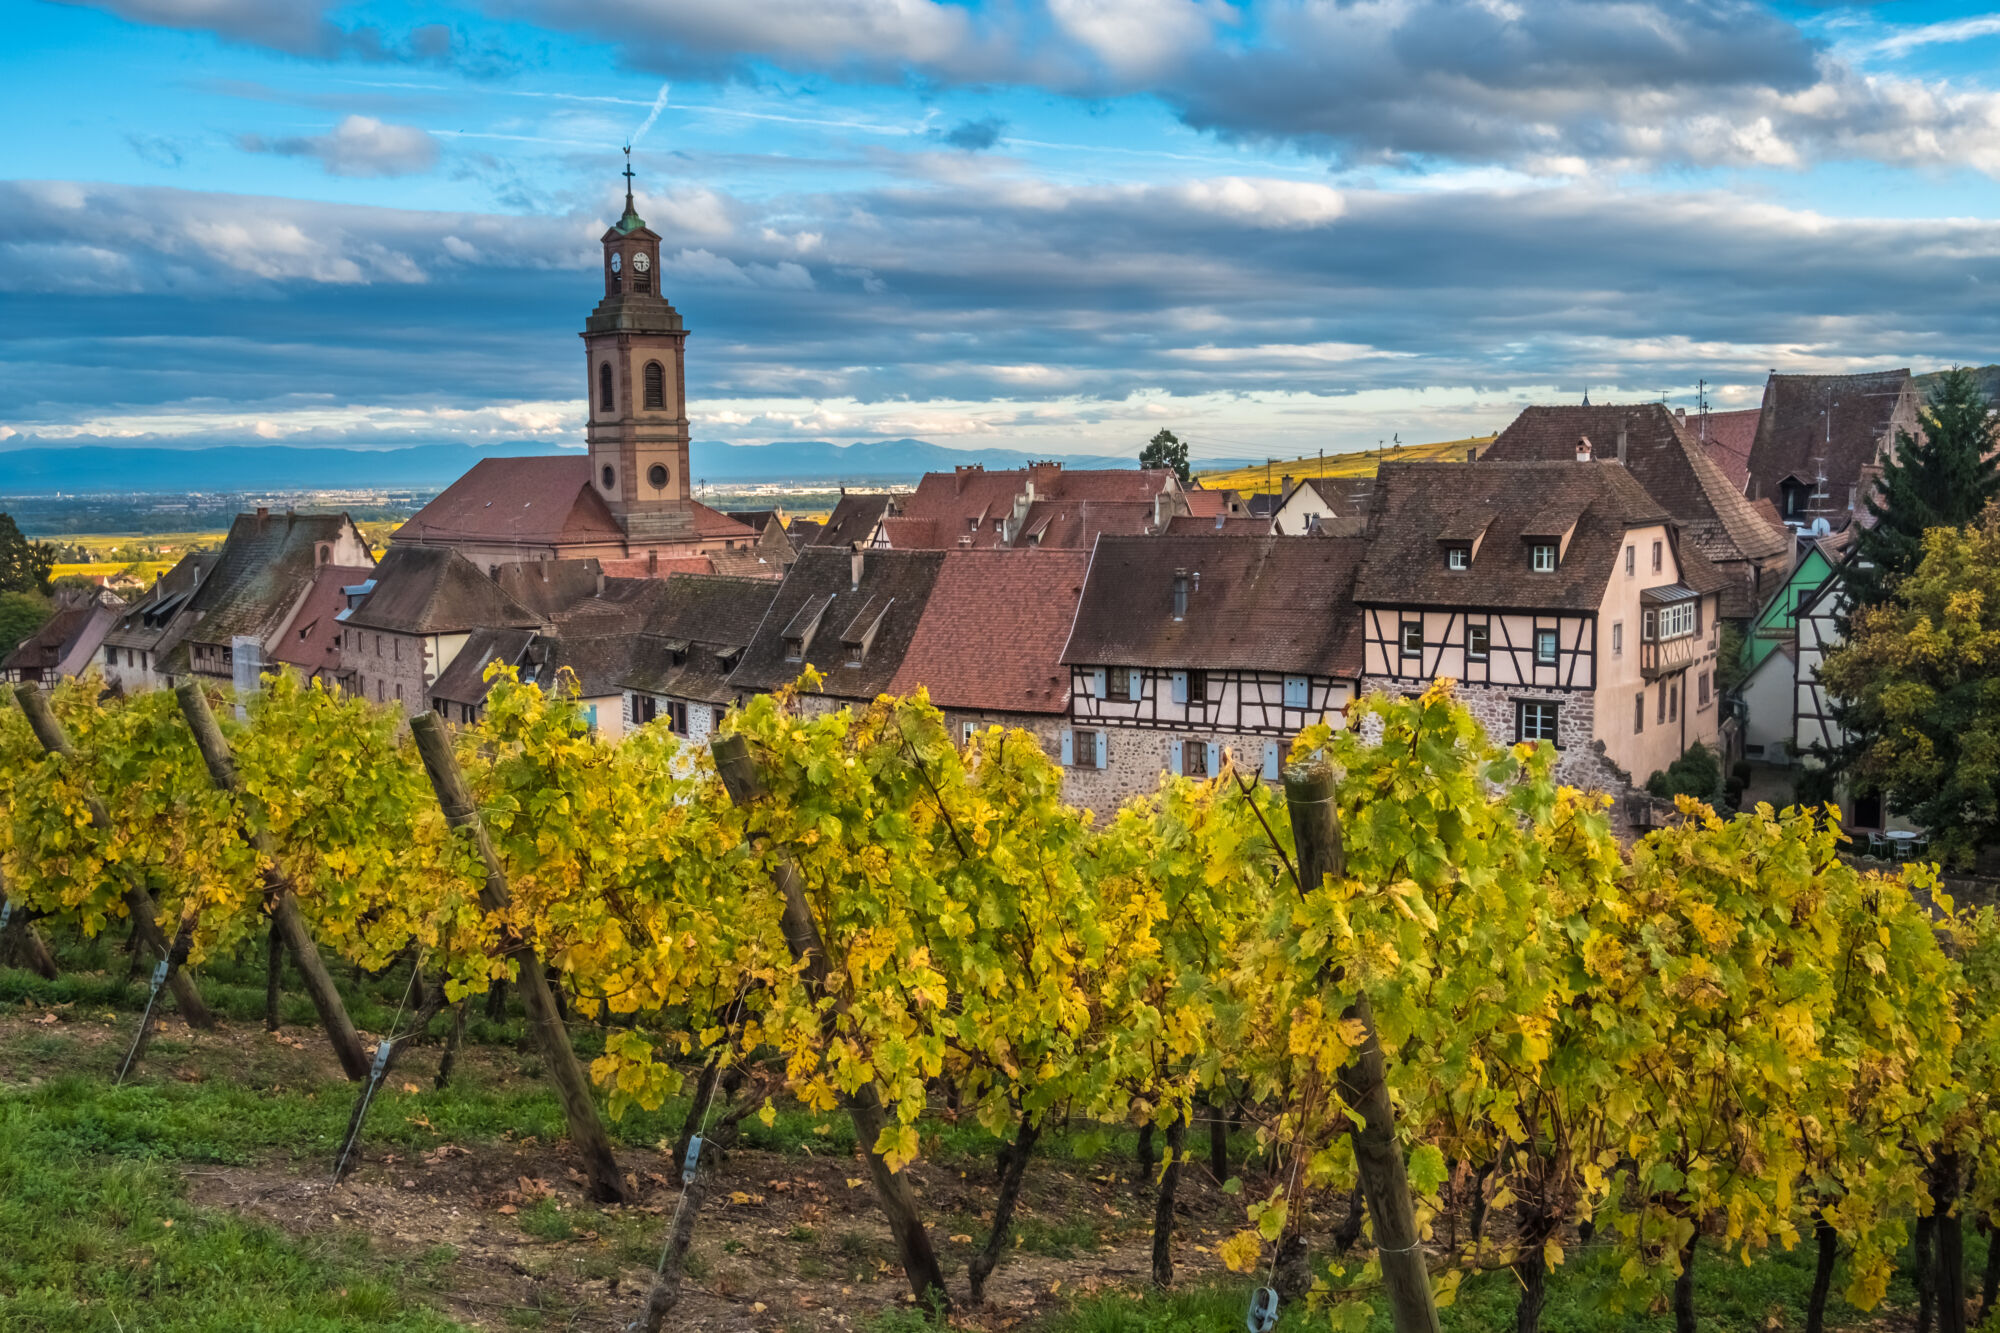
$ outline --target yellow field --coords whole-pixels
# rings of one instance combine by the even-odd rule
[[[1391,448],[1275,461],[1268,465],[1217,472],[1197,472],[1197,479],[1207,489],[1234,489],[1249,494],[1278,490],[1281,477],[1289,475],[1296,479],[1311,476],[1349,478],[1374,476],[1382,458],[1398,461],[1463,461],[1468,449],[1482,450],[1493,442],[1494,435]]]
[[[73,563],[59,563],[53,566],[51,577],[57,579],[75,575],[94,578],[109,578],[129,570],[134,577],[148,583],[172,567],[173,561],[140,561],[83,564]]]

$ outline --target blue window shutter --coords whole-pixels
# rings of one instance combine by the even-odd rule
[[[1189,702],[1188,683],[1188,674],[1184,671],[1174,671],[1172,675],[1172,702],[1179,705],[1184,705]]]
[[[1073,734],[1071,730],[1065,728],[1061,733],[1060,743],[1061,747],[1061,763],[1065,766],[1073,766]]]
[[[1103,668],[1094,669],[1093,675],[1092,696],[1101,700],[1107,697],[1107,671]]]
[[[1129,672],[1128,685],[1128,691],[1131,698],[1135,702],[1141,699],[1143,694],[1143,673],[1137,669],[1133,669]]]
[[[1101,770],[1107,768],[1108,754],[1108,742],[1109,732],[1100,730],[1096,735],[1096,748],[1095,753],[1096,767]]]
[[[1279,743],[1275,741],[1266,741],[1264,746],[1263,767],[1263,778],[1269,781],[1276,781],[1280,778],[1279,759]]]
[[[1183,773],[1183,760],[1182,741],[1174,740],[1169,743],[1169,769],[1172,774],[1179,775]]]
[[[1300,676],[1287,676],[1284,681],[1284,703],[1286,707],[1303,708],[1308,707],[1310,694],[1308,677]]]
[[[1218,775],[1220,767],[1220,747],[1218,742],[1207,742],[1207,772],[1210,777]]]

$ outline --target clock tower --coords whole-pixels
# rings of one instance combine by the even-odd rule
[[[679,314],[659,291],[659,237],[635,212],[631,190],[632,171],[627,150],[625,214],[602,236],[605,295],[587,319],[584,331],[589,409],[587,432],[592,481],[632,541],[691,542],[697,537],[689,474],[689,424],[686,412],[684,368],[685,327]]]

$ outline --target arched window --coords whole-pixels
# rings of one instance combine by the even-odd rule
[[[664,408],[664,373],[662,365],[658,362],[649,362],[644,369],[644,406],[649,409],[657,409]]]
[[[615,472],[612,466],[607,465],[602,470],[602,486],[605,491],[615,490]]]
[[[608,413],[614,411],[615,403],[613,393],[613,374],[611,364],[607,362],[600,364],[599,375],[599,406],[601,411]]]

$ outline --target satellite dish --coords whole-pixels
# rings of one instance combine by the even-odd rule
[[[1813,537],[1825,537],[1831,534],[1831,528],[1827,519],[1823,517],[1816,517],[1812,522],[1810,530]]]

